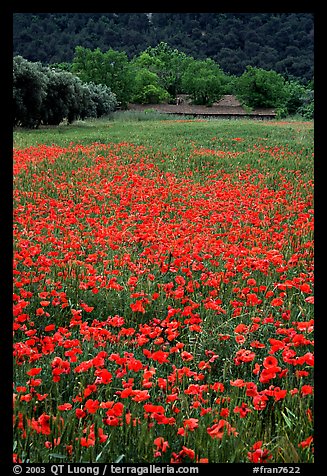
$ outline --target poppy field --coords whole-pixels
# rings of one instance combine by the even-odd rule
[[[210,463],[310,463],[314,461],[313,407],[314,337],[314,284],[313,123],[292,122],[167,120],[113,122],[79,126],[17,133],[14,151],[14,292],[13,296],[14,416],[13,458],[15,462]]]

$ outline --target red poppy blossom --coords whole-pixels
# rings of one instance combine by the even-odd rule
[[[137,402],[141,402],[150,398],[150,396],[147,390],[134,390],[133,395],[134,395],[132,399],[133,400]]]
[[[72,408],[72,404],[68,403],[64,403],[64,404],[58,406],[58,410],[64,411],[71,410]]]
[[[234,409],[234,413],[238,413],[242,419],[246,417],[248,413],[252,412],[252,411],[245,402],[242,402],[241,406],[236,406]]]
[[[96,413],[99,407],[99,401],[97,400],[88,399],[85,403],[84,407],[88,412],[89,413],[93,414]]]
[[[191,418],[184,420],[183,423],[184,428],[189,430],[192,431],[199,426],[198,424],[199,420],[196,418]]]
[[[313,436],[310,436],[298,444],[299,447],[304,448],[308,447],[312,444],[313,440]]]
[[[104,384],[108,384],[111,383],[112,379],[112,374],[106,369],[98,369],[94,372],[97,377],[96,383]]]
[[[313,386],[309,385],[303,385],[301,388],[301,395],[303,396],[313,394]]]
[[[139,300],[134,303],[133,302],[130,306],[133,312],[138,312],[145,313],[146,311],[143,305],[143,300]]]
[[[248,458],[250,462],[255,463],[264,463],[273,458],[272,457],[272,456],[267,449],[262,449],[262,445],[263,443],[262,441],[258,441],[252,446],[251,450],[253,450],[248,452]]]
[[[159,450],[163,452],[166,452],[169,447],[168,441],[165,441],[163,437],[158,437],[154,439],[154,444],[156,447],[157,452]]]
[[[27,375],[32,376],[38,375],[42,370],[42,368],[33,368],[26,372],[27,373]]]
[[[152,359],[160,363],[165,363],[169,362],[167,358],[168,358],[169,354],[170,353],[166,352],[159,350],[160,351],[156,351],[151,354],[151,359]]]
[[[194,359],[193,355],[190,353],[186,351],[183,351],[181,354],[182,360],[185,361],[190,361]]]
[[[271,306],[275,307],[279,307],[282,306],[284,302],[283,299],[279,298],[275,298],[270,302]]]
[[[151,413],[164,413],[165,411],[164,407],[160,405],[146,404],[143,407],[146,412]]]
[[[277,366],[278,362],[278,360],[273,356],[269,356],[264,359],[263,364],[264,368],[267,369],[272,368]]]
[[[218,423],[209,428],[207,428],[207,432],[213,439],[218,438],[218,439],[222,439],[225,433],[229,436],[232,432],[235,436],[237,436],[236,429],[229,424],[230,423],[225,420],[221,419]]]
[[[254,359],[256,354],[253,352],[249,350],[245,349],[240,349],[240,350],[236,352],[236,356],[234,359],[234,361],[236,365],[239,365],[243,362],[247,363],[248,362],[252,362]]]

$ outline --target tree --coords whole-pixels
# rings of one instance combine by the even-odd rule
[[[58,125],[63,119],[68,117],[72,103],[75,101],[75,94],[73,82],[73,75],[70,73],[49,68],[47,68],[45,72],[48,80],[47,85],[47,93],[42,104],[42,120],[44,124],[54,125]]]
[[[311,121],[314,117],[314,82],[313,80],[308,83],[308,84],[303,92],[303,94],[300,99],[301,99],[301,104],[299,108],[298,108],[296,112],[301,115],[306,119]]]
[[[299,79],[304,78],[308,81],[313,75],[314,19],[313,13],[149,13],[13,13],[13,49],[15,55],[21,55],[30,61],[41,61],[45,64],[72,61],[76,45],[93,50],[98,47],[103,52],[111,48],[120,51],[125,51],[129,59],[143,51],[149,45],[154,48],[159,42],[163,42],[197,59],[211,58],[220,64],[226,73],[242,75],[246,64],[266,69],[273,69],[282,74],[289,73],[294,75]],[[222,54],[227,49],[235,51],[240,61],[229,61],[228,56]],[[264,48],[270,48],[267,55]],[[175,93],[169,89],[170,95]],[[168,85],[162,85],[166,90]],[[244,61],[241,54],[245,56]]]
[[[108,86],[116,96],[118,101],[124,106],[129,102],[131,91],[131,72],[129,66],[129,61],[125,52],[121,52],[110,49],[104,53],[98,48],[93,51],[77,45],[71,71],[76,74],[85,82],[92,82],[96,84],[102,84]]]
[[[246,70],[238,80],[236,83],[236,92],[238,99],[248,106],[253,108],[260,107],[284,107],[286,98],[285,79],[279,74],[272,70],[269,71],[259,68],[248,66]]]
[[[31,128],[38,127],[42,119],[42,105],[47,93],[47,78],[43,71],[40,63],[32,63],[20,56],[15,56],[13,62],[13,119],[14,125]]]
[[[306,95],[306,89],[304,85],[295,80],[291,80],[286,82],[285,83],[285,94],[286,98],[285,103],[285,108],[287,109],[287,113],[291,115],[297,113],[299,109],[303,106],[304,98]]]
[[[176,97],[176,94],[181,93],[181,80],[183,72],[191,59],[184,53],[179,51],[175,48],[170,47],[167,43],[161,42],[155,47],[149,47],[143,52],[139,56],[135,61],[135,64],[141,66],[146,67],[151,71],[157,74],[160,86],[167,91],[172,97]]]
[[[153,104],[163,102],[168,100],[170,96],[167,91],[160,86],[159,81],[158,75],[156,73],[152,72],[145,68],[135,68],[135,72],[133,84],[133,91],[131,101],[137,103],[149,104]]]
[[[100,117],[109,114],[115,110],[117,103],[116,96],[111,92],[110,88],[105,85],[99,84],[97,85],[91,82],[84,86],[88,89],[89,99],[88,108],[85,112],[85,117]]]
[[[92,117],[98,117],[111,112],[115,109],[117,102],[115,96],[107,86],[83,83],[80,78],[67,71],[43,66],[39,63],[33,63],[21,57],[14,57],[13,72],[14,125],[32,128],[37,127],[41,124],[50,125],[57,125],[65,119],[70,123],[79,118]]]
[[[193,60],[188,66],[182,77],[182,84],[183,90],[191,96],[194,104],[212,105],[213,102],[219,100],[224,93],[227,82],[226,76],[217,63],[210,59],[202,60]]]
[[[106,78],[106,71],[104,67],[104,63],[103,54],[99,48],[98,48],[93,51],[91,49],[77,46],[75,50],[75,55],[72,64],[72,72],[78,76],[82,81],[87,82],[93,81],[96,84],[105,84]]]

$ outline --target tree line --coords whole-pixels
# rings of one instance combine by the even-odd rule
[[[73,61],[44,66],[39,62],[33,63],[18,55],[14,59],[14,124],[26,127],[36,127],[41,124],[58,124],[65,118],[70,122],[88,117],[99,117],[113,111],[116,107],[127,108],[129,103],[153,104],[165,102],[176,103],[176,99],[181,93],[189,96],[193,104],[210,106],[226,94],[234,94],[246,108],[274,108],[280,117],[288,115],[299,114],[308,119],[313,119],[314,103],[313,81],[305,84],[296,79],[287,79],[278,72],[248,65],[240,76],[225,73],[219,64],[210,58],[196,59],[162,42],[155,47],[148,47],[130,60],[126,52],[110,49],[103,53],[99,47],[93,50],[80,46],[76,47]]]
[[[240,76],[225,73],[219,64],[210,58],[202,59],[196,59],[161,41],[156,47],[149,46],[143,51],[129,60],[127,53],[111,49],[103,53],[99,48],[93,50],[79,46],[75,48],[75,54],[72,63],[64,63],[57,65],[75,74],[84,81],[92,81],[97,84],[104,84],[110,87],[115,94],[122,107],[126,107],[129,102],[135,103],[152,104],[163,102],[175,102],[178,94],[187,94],[194,104],[210,106],[226,94],[234,94],[246,108],[275,108],[280,115],[291,115],[298,113],[308,118],[313,118],[313,80],[305,84],[296,78],[288,79],[281,74],[273,70],[267,70],[253,66],[247,66]]]
[[[76,46],[82,46],[93,50],[98,47],[103,51],[110,49],[126,52],[129,59],[139,54],[149,46],[154,47],[161,42],[165,42],[171,46],[197,59],[212,58],[226,73],[241,75],[248,65],[268,70],[272,69],[288,78],[293,77],[307,81],[311,80],[313,72],[314,28],[313,13],[15,13],[13,17],[13,41],[14,55],[20,55],[31,61],[40,61],[45,64],[72,62]]]
[[[117,104],[116,96],[107,85],[91,82],[84,82],[73,73],[54,67],[47,67],[38,62],[31,62],[20,56],[15,56],[13,62],[13,125],[29,128],[36,128],[40,125],[58,125],[65,119],[70,123],[77,119],[84,119],[88,117],[100,117],[114,111]]]

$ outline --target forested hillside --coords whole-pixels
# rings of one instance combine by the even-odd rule
[[[305,81],[311,80],[313,76],[313,54],[314,32],[313,15],[309,13],[191,13],[15,13],[13,25],[13,52],[31,61],[40,61],[45,64],[71,62],[77,45],[92,49],[99,48],[103,51],[113,49],[126,52],[130,59],[150,46],[155,46],[162,41],[197,59],[213,58],[226,73],[241,75],[248,65],[266,69],[271,69],[288,77],[295,77]]]

